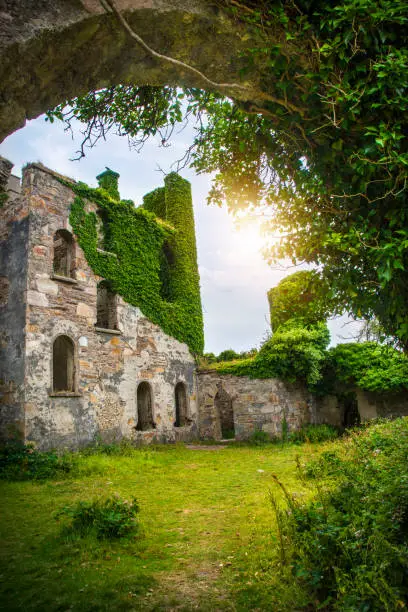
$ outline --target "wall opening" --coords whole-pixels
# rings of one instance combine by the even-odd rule
[[[54,340],[53,347],[53,392],[75,392],[75,348],[73,340],[69,337],[64,335],[60,335]]]
[[[343,415],[343,428],[350,428],[361,424],[361,420],[358,408],[358,403],[357,398],[355,393],[350,393],[341,397],[341,402],[343,406],[344,410]]]
[[[160,268],[159,272],[160,284],[160,295],[162,299],[168,302],[174,301],[174,297],[172,293],[171,280],[171,276],[172,268],[175,262],[174,254],[169,244],[165,242],[162,248],[160,259]]]
[[[109,281],[101,281],[97,287],[97,314],[96,327],[107,329],[116,330],[118,329],[117,318],[117,296],[112,290]]]
[[[153,419],[153,406],[151,386],[146,382],[141,382],[137,389],[137,416],[138,418],[136,428],[137,431],[144,431],[156,428]]]
[[[220,386],[214,399],[214,405],[220,422],[221,432],[221,437],[224,439],[230,439],[235,437],[234,418],[232,402],[231,398],[227,392]]]
[[[184,383],[178,382],[175,387],[175,417],[176,415],[174,426],[177,427],[182,427],[188,424],[187,409],[187,398],[186,387]]]
[[[71,233],[66,230],[59,230],[54,234],[53,247],[53,273],[59,276],[63,276],[69,278],[73,278],[75,272],[74,241]]]

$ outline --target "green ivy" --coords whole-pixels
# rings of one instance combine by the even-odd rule
[[[113,198],[116,174],[109,170],[101,176],[109,178],[108,182],[99,181],[111,190],[100,188],[93,189],[82,183],[72,183],[59,179],[76,194],[70,213],[70,223],[88,262],[94,273],[109,281],[114,291],[130,304],[139,307],[146,317],[162,328],[164,332],[187,344],[194,354],[202,354],[204,344],[202,311],[196,250],[194,223],[190,184],[174,172],[165,178],[165,187],[146,195],[143,206],[136,208],[132,201]],[[109,252],[98,250],[98,220],[95,212],[86,212],[85,200],[94,202],[103,221],[104,243]],[[171,249],[174,260],[167,270],[168,276],[164,300],[161,273],[164,245]]]
[[[107,191],[111,197],[115,200],[119,201],[120,197],[118,185],[119,174],[107,167],[105,171],[96,177],[98,181],[100,187]]]
[[[274,334],[261,348],[254,358],[244,359],[239,361],[219,363],[213,366],[219,373],[260,379],[269,378],[278,378],[293,383],[300,381],[306,384],[311,390],[321,377],[321,366],[324,361],[327,346],[330,339],[330,335],[325,323],[319,323],[308,328],[304,327],[302,322],[292,320],[281,326]]]
[[[272,330],[275,331],[283,324],[292,319],[303,320],[304,326],[313,325],[319,322],[324,322],[336,307],[334,300],[329,297],[329,286],[321,278],[318,272],[314,270],[303,270],[290,275],[281,280],[276,287],[269,290],[267,295],[269,304]]]
[[[363,343],[349,343],[341,344],[329,350],[323,367],[323,377],[316,390],[320,393],[337,393],[358,387],[364,390],[381,393],[403,391],[408,389],[408,359],[406,355],[388,345],[381,345],[375,342],[365,342]]]

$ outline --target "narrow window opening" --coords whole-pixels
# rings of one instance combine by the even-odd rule
[[[66,230],[58,230],[55,234],[53,244],[54,249],[53,260],[53,273],[59,276],[70,278],[74,278],[75,268],[75,262],[73,254],[74,242],[71,234]]]
[[[153,407],[151,387],[146,381],[139,384],[137,391],[137,413],[138,419],[136,427],[136,430],[141,431],[149,430],[155,428],[155,425],[153,419]]]
[[[181,427],[185,426],[188,422],[187,413],[187,398],[186,387],[184,383],[180,382],[176,384],[175,391],[175,410],[176,414],[175,423],[174,422],[175,427]]]
[[[97,285],[97,317],[96,326],[105,329],[118,330],[117,319],[117,296],[111,289],[110,285],[107,281],[103,281]]]
[[[234,418],[232,402],[231,398],[227,392],[221,387],[220,387],[214,399],[214,404],[220,421],[221,435],[223,439],[230,439],[235,437]]]
[[[75,348],[72,339],[65,335],[61,335],[56,338],[53,344],[53,392],[75,392]]]

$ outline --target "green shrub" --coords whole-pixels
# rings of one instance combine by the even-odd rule
[[[311,478],[318,478],[336,475],[336,474],[342,465],[342,461],[337,452],[333,451],[324,451],[318,459],[309,461],[303,468],[305,476]]]
[[[52,451],[48,452],[41,452],[36,450],[32,444],[25,444],[18,442],[10,442],[0,448],[0,479],[7,480],[38,480],[59,477],[71,471],[73,466],[72,461],[68,456],[61,456]]]
[[[330,340],[330,335],[325,323],[319,323],[313,326],[305,327],[301,321],[291,320],[279,327],[272,337],[264,343],[255,357],[231,363],[220,363],[215,368],[218,372],[222,373],[261,379],[275,377],[290,382],[302,381],[312,388],[321,379],[321,365],[325,357],[327,346]]]
[[[308,442],[315,443],[333,440],[339,436],[339,431],[335,427],[325,424],[318,425],[307,425],[296,431],[294,431],[288,434],[288,439],[292,442]]]
[[[216,359],[218,363],[219,362],[232,361],[240,358],[240,354],[239,354],[232,349],[226,349],[220,353]]]
[[[317,478],[318,494],[316,499],[303,504],[290,496],[282,485],[288,504],[288,510],[281,510],[273,500],[280,530],[281,559],[293,569],[293,577],[309,589],[311,602],[327,609],[354,611],[389,611],[404,608],[408,601],[408,418],[400,419],[393,422],[381,422],[360,431],[355,431],[345,440],[343,452],[323,454],[310,473]]]
[[[138,526],[136,520],[136,516],[139,512],[139,506],[136,499],[124,500],[117,496],[104,499],[99,499],[89,502],[80,501],[74,506],[64,507],[56,516],[60,518],[65,516],[70,518],[70,523],[64,526],[64,533],[73,533],[81,537],[91,534],[93,534],[99,539],[113,539],[120,538],[136,531]]]
[[[321,391],[331,393],[337,389],[358,387],[367,391],[380,392],[400,391],[408,389],[408,359],[406,355],[391,347],[373,342],[364,342],[362,343],[345,343],[329,349],[323,368],[323,382]]]

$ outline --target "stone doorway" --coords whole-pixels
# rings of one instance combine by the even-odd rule
[[[358,408],[358,403],[357,398],[355,393],[350,393],[341,397],[341,401],[344,408],[343,417],[343,427],[347,429],[361,424],[361,420]]]
[[[220,386],[214,398],[214,405],[217,417],[219,420],[222,439],[233,439],[235,436],[234,417],[232,399],[222,386]]]

